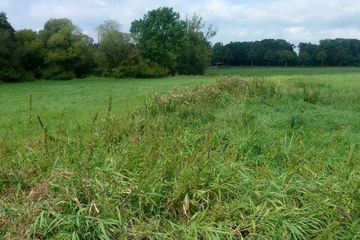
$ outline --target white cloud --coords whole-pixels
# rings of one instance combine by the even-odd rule
[[[300,42],[317,42],[321,39],[341,37],[346,38],[360,38],[359,32],[360,28],[358,21],[360,10],[360,2],[356,0],[304,0],[300,1],[280,0],[255,0],[251,1],[241,0],[156,0],[152,1],[142,0],[134,0],[130,1],[122,0],[34,0],[21,1],[0,0],[0,6],[8,15],[9,20],[15,29],[31,28],[35,30],[42,28],[45,22],[52,18],[69,18],[89,35],[96,36],[94,29],[104,21],[111,18],[119,21],[123,26],[122,31],[128,31],[133,20],[141,18],[147,11],[164,6],[173,7],[174,11],[179,12],[183,18],[195,12],[200,13],[205,21],[218,27],[218,34],[212,41],[220,41],[226,44],[231,41],[246,41],[261,40],[267,38],[281,38],[296,44]]]
[[[302,42],[310,42],[314,35],[308,28],[302,27],[288,27],[283,30],[283,36],[286,36],[288,41],[295,41],[298,39],[302,39]]]
[[[108,6],[108,5],[105,1],[101,0],[94,0],[94,2],[95,2],[101,6]]]
[[[322,39],[331,38],[353,38],[360,39],[360,30],[358,29],[328,29],[330,30],[326,30],[320,31],[319,35],[322,36]]]

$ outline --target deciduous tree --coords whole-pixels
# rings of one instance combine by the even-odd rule
[[[16,46],[14,40],[14,36],[15,30],[8,21],[5,13],[1,11],[0,16],[0,81],[9,82],[13,82],[21,80],[23,74],[18,63],[16,58],[15,53]]]
[[[288,61],[295,59],[296,56],[294,52],[289,50],[283,50],[281,51],[280,51],[279,55],[280,61],[285,63],[285,67],[289,66],[288,65]]]
[[[211,54],[212,49],[209,40],[216,35],[216,29],[211,25],[207,26],[205,22],[199,14],[195,13],[190,17],[187,17],[185,21],[186,25],[186,29],[181,48],[181,52],[179,65],[176,71],[180,74],[193,75],[204,74],[206,68],[209,64],[210,66]]]
[[[212,60],[213,64],[220,62],[222,62],[224,59],[224,46],[222,42],[216,42],[212,47]]]
[[[258,53],[256,51],[252,50],[251,50],[247,53],[247,57],[250,62],[251,60],[251,66],[254,66],[254,60],[258,57]]]
[[[131,67],[131,65],[135,63],[133,58],[135,58],[137,54],[136,50],[134,46],[131,42],[131,38],[130,34],[124,33],[117,30],[112,30],[107,32],[103,35],[101,39],[99,51],[104,55],[103,61],[99,63],[105,73],[111,75],[113,71],[116,71],[116,77],[127,77],[129,73],[128,71]]]
[[[68,19],[64,18],[60,19],[51,19],[44,24],[44,29],[39,32],[40,37],[43,39],[45,45],[46,51],[44,59],[44,70],[42,73],[44,78],[49,79],[70,79],[76,77],[82,77],[88,74],[94,66],[94,63],[92,54],[94,50],[93,39],[82,33],[81,30]]]
[[[181,20],[179,13],[174,12],[172,8],[167,7],[163,7],[148,12],[142,19],[134,20],[131,24],[130,31],[143,57],[147,61],[150,66],[155,64],[168,70],[171,74],[175,74],[177,72],[177,68],[180,61],[184,39],[186,32],[186,22]]]
[[[264,56],[264,60],[268,61],[267,62],[267,66],[269,67],[270,66],[270,62],[274,61],[276,59],[276,55],[273,51],[269,49],[269,50],[266,51]]]
[[[102,39],[105,34],[112,31],[116,31],[120,32],[121,26],[121,25],[118,21],[113,19],[110,19],[105,21],[96,28],[96,30],[98,33],[98,42],[96,43],[100,43]]]
[[[40,77],[40,69],[43,64],[45,52],[44,43],[35,31],[28,29],[18,30],[15,34],[16,54],[14,54],[18,57],[20,65],[26,71],[33,74],[37,77]]]
[[[226,48],[225,51],[224,56],[227,62],[227,66],[229,66],[229,62],[234,59],[234,58],[231,48]]]
[[[321,51],[317,53],[316,58],[317,60],[321,62],[321,65],[323,68],[324,62],[327,58],[327,53],[325,51]]]
[[[336,58],[339,62],[339,66],[342,67],[344,62],[349,55],[348,54],[346,50],[343,46],[340,46],[336,54]]]
[[[318,63],[317,58],[316,60],[316,55],[320,50],[319,45],[310,43],[301,43],[303,42],[299,43],[298,48],[300,53],[303,52],[304,52],[308,53],[310,58],[307,61],[308,65],[316,66]]]
[[[303,68],[305,66],[305,62],[307,62],[310,58],[310,56],[307,52],[303,51],[302,52],[301,51],[299,55],[299,59],[302,63]]]
[[[13,38],[14,37],[14,33],[15,31],[11,24],[8,22],[7,18],[6,13],[2,12],[0,12],[0,27],[1,31],[4,31],[8,33],[10,38]]]

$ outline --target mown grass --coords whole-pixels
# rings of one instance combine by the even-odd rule
[[[126,118],[115,112],[117,95],[105,96],[97,118],[89,113],[89,120],[80,122],[77,130],[68,124],[61,124],[61,118],[54,119],[55,124],[51,125],[40,116],[40,120],[34,117],[34,124],[38,124],[39,136],[19,142],[11,140],[11,136],[4,137],[0,146],[0,234],[6,239],[254,239],[354,239],[360,235],[360,170],[358,162],[360,154],[359,139],[359,88],[336,88],[342,79],[327,81],[304,79],[283,80],[229,76],[217,78],[215,82],[188,87],[180,87],[167,92],[165,87],[156,86],[162,93],[147,96],[145,101],[137,101],[137,105]],[[28,121],[28,115],[24,114],[23,121]]]

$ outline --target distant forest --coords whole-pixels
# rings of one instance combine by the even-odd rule
[[[225,45],[219,42],[211,45],[210,39],[216,35],[217,31],[212,25],[207,25],[199,14],[194,14],[183,19],[171,8],[163,7],[148,12],[140,19],[132,21],[129,34],[120,31],[121,25],[115,20],[105,21],[96,28],[98,36],[95,40],[86,35],[69,19],[64,18],[48,20],[41,31],[34,31],[30,29],[15,30],[9,22],[5,12],[0,12],[0,81],[7,82],[30,81],[36,79],[49,79],[64,80],[94,76],[122,78],[143,78],[162,77],[172,75],[201,75],[209,65],[228,66],[360,66],[360,41],[356,39],[329,39],[321,40],[319,44],[305,43],[300,43],[298,47],[298,53],[294,50],[296,46],[281,39],[267,39],[251,42],[231,42]]]
[[[219,42],[214,44],[212,47],[212,64],[217,65],[246,66],[332,66],[359,66],[360,62],[360,40],[356,39],[346,39],[338,38],[336,39],[329,39],[321,40],[319,44],[305,43],[301,43],[297,46],[298,50],[298,55],[294,50],[296,46],[282,39],[265,39],[260,41],[248,42],[231,42],[225,45]]]

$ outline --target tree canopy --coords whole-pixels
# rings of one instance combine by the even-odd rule
[[[168,7],[163,7],[147,12],[142,19],[134,20],[131,24],[130,33],[122,32],[120,23],[113,19],[107,20],[95,28],[98,34],[96,43],[68,18],[51,19],[47,21],[42,29],[37,32],[29,29],[15,30],[8,21],[5,13],[0,13],[0,62],[1,66],[0,73],[0,81],[15,81],[30,80],[36,78],[65,80],[93,75],[120,77],[158,77],[179,74],[203,74],[206,68],[210,63],[212,50],[210,40],[217,32],[212,25],[207,26],[202,17],[198,13],[182,19],[179,13]]]
[[[250,66],[254,65],[263,66],[332,66],[360,66],[360,39],[346,39],[338,38],[336,39],[325,39],[320,41],[319,44],[307,43],[301,43],[297,46],[298,52],[295,51],[295,46],[292,44],[282,39],[265,39],[260,41],[246,42],[231,42],[225,45],[219,41],[213,45],[212,64],[215,65],[220,62],[226,62],[233,66]],[[230,49],[232,54],[232,58],[228,58]]]
[[[0,16],[0,81],[12,82],[16,81],[24,75],[21,70],[21,66],[19,64],[20,56],[15,54],[16,50],[16,46],[14,36],[15,30],[8,21],[5,13],[1,11]]]
[[[294,51],[294,45],[291,44],[282,39],[263,39],[265,40],[250,42],[231,42],[228,44],[224,45],[221,43],[216,43],[213,47],[213,53],[212,60],[213,64],[224,61],[233,66],[252,66],[256,65],[263,66],[268,66],[272,65],[277,66],[285,64],[289,64],[293,65],[297,64],[295,58],[296,54]],[[288,57],[284,60],[283,51],[289,51],[286,52]],[[232,56],[229,60],[229,50],[232,54]]]
[[[137,44],[142,56],[147,60],[150,66],[154,66],[156,64],[166,69],[172,74],[176,73],[181,54],[181,50],[184,43],[186,28],[185,22],[180,19],[180,15],[178,13],[174,12],[172,8],[165,7],[150,11],[141,19],[136,20],[131,23],[130,31],[134,39]]]
[[[120,31],[121,25],[119,22],[113,19],[110,19],[105,21],[96,28],[96,30],[98,33],[98,43],[100,43],[102,39],[105,34],[111,31]]]
[[[39,32],[39,36],[43,40],[46,49],[44,59],[44,64],[42,72],[42,77],[46,79],[71,79],[77,77],[83,77],[91,72],[92,62],[92,52],[94,51],[93,40],[83,34],[79,28],[68,19],[64,18],[62,19],[51,19],[44,24],[44,29]]]

